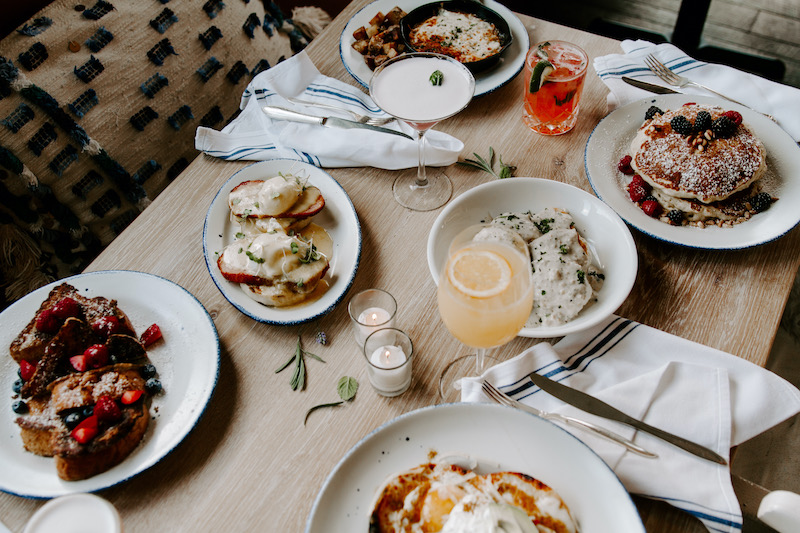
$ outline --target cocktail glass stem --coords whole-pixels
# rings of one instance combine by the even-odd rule
[[[416,185],[419,187],[424,187],[428,186],[424,154],[425,152],[425,142],[426,144],[425,134],[428,130],[417,130],[418,140],[418,165]]]
[[[476,364],[476,369],[475,376],[481,376],[485,369],[485,360],[486,348],[476,348],[476,359],[475,366]]]

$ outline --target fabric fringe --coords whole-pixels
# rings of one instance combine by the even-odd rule
[[[326,27],[331,23],[331,17],[324,9],[314,6],[293,7],[291,18],[296,27],[310,40],[314,38]]]
[[[0,270],[6,286],[4,292],[6,302],[12,302],[55,279],[45,274],[41,270],[41,253],[35,241],[25,234],[23,230],[13,224],[2,224],[0,228]]]

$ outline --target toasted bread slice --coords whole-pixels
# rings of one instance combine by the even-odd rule
[[[283,208],[272,206],[258,201],[259,193],[265,182],[261,180],[249,180],[238,185],[230,192],[233,200],[229,200],[229,205],[232,215],[238,218],[308,218],[318,213],[324,208],[325,202],[320,190],[314,186],[309,186],[298,190],[293,202],[286,201],[281,203]]]
[[[19,363],[22,359],[35,364],[43,357],[46,348],[49,343],[57,334],[41,332],[36,327],[37,319],[45,309],[51,309],[61,300],[68,297],[74,299],[80,307],[80,313],[78,317],[90,325],[99,318],[110,316],[114,316],[119,320],[121,328],[120,332],[135,335],[134,330],[129,319],[117,305],[116,300],[109,300],[103,297],[86,298],[74,287],[66,283],[62,283],[51,290],[47,298],[40,306],[33,318],[17,336],[12,343],[9,350],[12,358]]]
[[[121,418],[110,424],[103,425],[98,435],[86,444],[81,444],[73,438],[62,417],[68,413],[96,404],[100,396],[108,396],[118,402],[125,391],[136,390],[145,391],[145,382],[141,374],[141,365],[129,364],[118,364],[86,372],[70,374],[52,383],[49,388],[50,396],[44,399],[36,399],[29,402],[30,414],[17,419],[25,449],[38,455],[55,456],[56,466],[59,477],[66,480],[86,479],[106,470],[119,463],[133,451],[142,439],[149,424],[149,413],[146,392],[140,400],[130,405],[121,405]]]
[[[242,284],[242,288],[247,296],[265,305],[276,307],[282,307],[295,304],[307,299],[315,289],[329,268],[329,264],[325,261],[311,264],[308,272],[311,276],[301,283],[287,280],[269,285],[252,285]]]

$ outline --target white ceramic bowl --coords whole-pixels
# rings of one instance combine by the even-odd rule
[[[616,311],[627,297],[635,281],[638,265],[636,248],[628,227],[616,213],[598,198],[574,186],[547,179],[523,177],[514,177],[485,183],[462,194],[448,204],[436,219],[430,232],[427,247],[427,256],[430,273],[437,284],[450,242],[459,231],[470,225],[486,221],[503,212],[536,211],[549,207],[567,209],[572,216],[579,232],[587,243],[605,274],[605,281],[598,295],[598,301],[587,307],[573,320],[562,326],[550,327],[524,327],[519,335],[534,338],[552,338],[589,328]]]

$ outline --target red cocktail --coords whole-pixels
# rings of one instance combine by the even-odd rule
[[[588,57],[584,51],[576,45],[563,41],[552,40],[539,43],[533,46],[527,55],[525,67],[524,102],[523,120],[533,131],[548,135],[556,135],[568,132],[573,128],[577,120],[580,99],[588,65]]]

